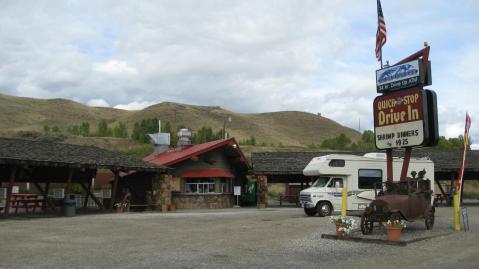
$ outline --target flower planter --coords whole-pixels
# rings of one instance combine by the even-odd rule
[[[386,228],[387,230],[388,240],[391,241],[399,241],[400,239],[401,232],[402,228],[400,227],[388,227]]]
[[[173,212],[177,211],[176,210],[176,205],[174,204],[170,204],[168,207],[168,211]]]
[[[340,237],[344,237],[345,236],[345,232],[340,230],[341,227],[342,229],[343,225],[339,224],[336,224],[336,236]]]
[[[116,209],[116,213],[123,213],[124,211],[125,210],[121,207],[117,207]]]

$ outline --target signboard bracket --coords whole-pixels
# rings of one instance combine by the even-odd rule
[[[428,80],[429,74],[429,58],[430,46],[425,43],[425,47],[424,48],[420,50],[401,60],[394,65],[398,65],[401,64],[420,58],[422,55],[423,60],[422,62],[423,66],[424,78]]]
[[[404,156],[402,169],[401,172],[400,181],[405,181],[406,179],[407,173],[409,166],[412,151],[412,147],[406,147],[405,150]]]

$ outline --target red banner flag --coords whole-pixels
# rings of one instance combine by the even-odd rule
[[[458,179],[458,191],[460,195],[461,200],[460,198],[459,204],[461,203],[462,197],[463,177],[465,165],[466,156],[466,152],[468,145],[469,130],[471,125],[471,118],[469,114],[470,113],[466,113],[465,125],[464,136],[464,141],[462,157],[461,165],[460,167]]]

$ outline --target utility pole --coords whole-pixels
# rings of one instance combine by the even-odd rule
[[[223,138],[226,139],[227,139],[226,130],[226,120],[227,122],[227,119],[230,124],[232,120],[231,116],[226,117],[225,115],[223,118]]]

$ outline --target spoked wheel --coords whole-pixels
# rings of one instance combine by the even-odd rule
[[[373,230],[373,226],[374,222],[371,219],[371,215],[366,213],[363,213],[361,220],[360,227],[361,225],[361,230],[364,235],[371,234]]]
[[[431,208],[430,212],[427,215],[425,219],[425,225],[427,230],[431,230],[433,228],[434,224],[434,217],[435,219],[434,212],[434,208]]]

